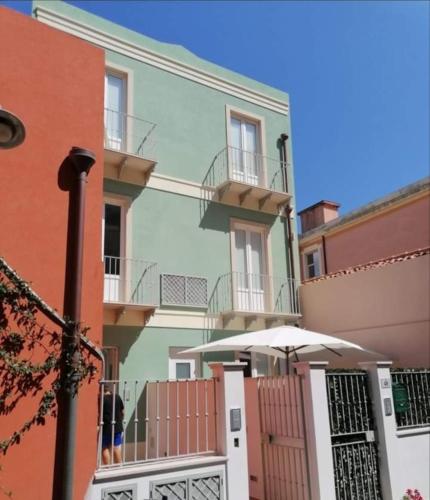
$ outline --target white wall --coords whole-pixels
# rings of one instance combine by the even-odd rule
[[[363,347],[383,354],[397,366],[408,367],[430,367],[430,254],[408,260],[389,264],[382,267],[360,271],[319,281],[306,283],[300,287],[300,293],[304,327],[308,329],[333,335],[358,344]],[[331,368],[347,363],[349,359],[333,357],[329,359]],[[318,353],[318,361],[325,360],[324,353]],[[358,359],[351,360],[350,366],[354,366]]]
[[[223,478],[222,491],[222,498],[226,499],[225,483],[226,473],[225,469],[226,457],[210,457],[206,458],[197,458],[176,460],[172,460],[150,464],[135,465],[132,467],[125,467],[102,471],[96,473],[94,481],[90,486],[84,500],[102,500],[102,491],[107,488],[120,488],[124,486],[136,485],[137,500],[143,500],[150,499],[150,490],[151,482],[156,481],[160,481],[173,482],[177,479],[202,475],[210,475],[221,473]]]
[[[372,399],[377,432],[378,449],[379,453],[381,482],[383,497],[389,499],[400,500],[405,493],[407,489],[418,489],[426,500],[430,499],[430,427],[417,428],[413,430],[397,430],[392,393],[390,370],[391,362],[381,362],[379,363],[366,363],[361,366],[368,371],[371,385]],[[384,400],[390,401],[392,411],[390,416],[385,410]]]
[[[396,469],[397,473],[394,476],[395,482],[393,488],[394,498],[400,498],[408,488],[417,488],[425,499],[430,499],[430,428],[413,435],[409,435],[404,431],[397,432],[395,437],[397,452],[395,457],[396,459]]]

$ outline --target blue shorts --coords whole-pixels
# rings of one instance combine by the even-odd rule
[[[112,433],[108,433],[110,434],[103,435],[102,438],[102,448],[106,448],[111,447],[112,443]],[[119,446],[122,444],[123,440],[123,432],[119,432],[114,434],[113,445],[115,446]]]

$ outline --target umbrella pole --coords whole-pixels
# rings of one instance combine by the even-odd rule
[[[289,356],[289,347],[286,347],[286,357],[287,355],[286,362],[286,367],[287,375],[291,374],[290,373],[290,369]]]

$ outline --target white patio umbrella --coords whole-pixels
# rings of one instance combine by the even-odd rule
[[[246,333],[226,338],[182,351],[181,354],[196,353],[230,351],[242,351],[255,352],[277,357],[287,359],[287,373],[288,371],[289,358],[294,356],[297,361],[300,355],[306,354],[310,354],[325,350],[329,351],[337,356],[341,356],[345,354],[345,350],[354,350],[359,351],[364,355],[372,355],[376,356],[380,359],[386,359],[383,355],[367,350],[356,344],[339,338],[323,334],[292,326],[280,326],[278,327]]]

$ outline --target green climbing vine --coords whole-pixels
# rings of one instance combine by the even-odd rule
[[[71,363],[75,352],[70,349],[65,350],[64,336],[73,334],[76,328],[73,323],[62,318],[41,299],[17,274],[4,260],[0,258],[0,416],[10,415],[24,397],[34,397],[36,409],[26,421],[20,423],[7,437],[0,436],[0,452],[5,454],[12,445],[19,444],[22,438],[34,425],[45,425],[46,418],[57,415],[57,395],[62,388],[74,391],[86,380],[92,380],[96,370],[91,351],[91,345],[85,336],[86,329],[78,328],[82,341],[80,345],[76,364]],[[68,378],[62,377],[61,367],[64,363],[73,368]]]

